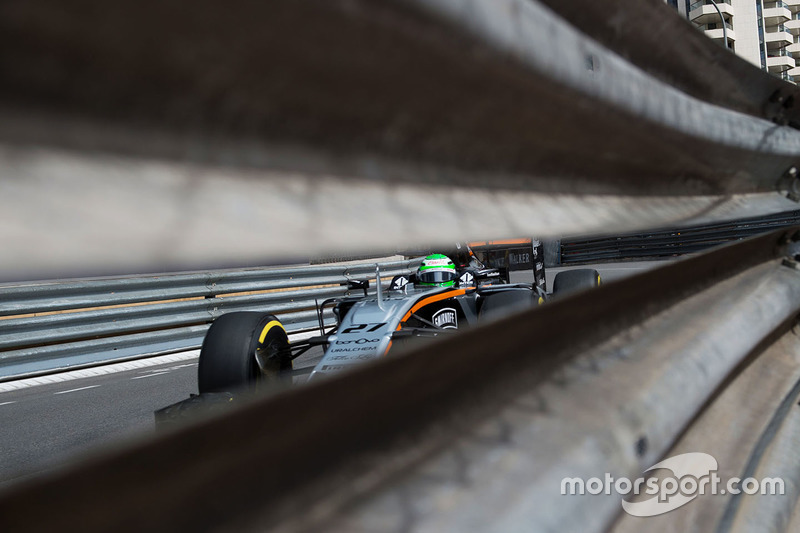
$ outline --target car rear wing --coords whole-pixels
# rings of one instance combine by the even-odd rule
[[[540,240],[529,238],[471,242],[467,244],[476,257],[488,268],[496,268],[506,272],[525,271],[530,270],[533,274],[533,279],[535,283],[542,291],[546,291],[546,283],[543,246]]]

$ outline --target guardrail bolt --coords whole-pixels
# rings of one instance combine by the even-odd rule
[[[800,202],[800,181],[796,177],[792,183],[788,194],[788,198],[792,199],[793,201]]]
[[[597,63],[595,56],[591,54],[587,54],[585,58],[586,66],[587,70],[594,72],[596,71],[598,66]]]
[[[800,254],[796,254],[793,258],[784,258],[781,265],[800,271],[800,258]]]
[[[782,240],[783,254],[785,257],[783,261],[783,265],[792,268],[800,270],[800,244],[800,231],[796,231],[794,232],[785,234]]]
[[[796,166],[792,166],[784,173],[779,182],[778,188],[781,193],[786,195],[786,197],[796,202],[800,202],[800,175]]]
[[[780,89],[772,94],[764,106],[764,110],[765,116],[769,118],[777,124],[786,126],[789,122],[785,112],[788,108],[792,107],[794,103],[794,98],[790,96],[788,98],[782,94]]]
[[[643,457],[647,453],[648,447],[648,441],[646,436],[641,436],[637,441],[635,447],[637,457]]]

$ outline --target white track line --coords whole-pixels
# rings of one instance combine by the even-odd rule
[[[100,387],[100,385],[93,385],[91,386],[90,386],[79,388],[64,391],[56,392],[53,394],[56,395],[66,394],[70,393],[75,392],[92,389]]]
[[[76,370],[32,378],[21,379],[0,384],[0,393],[14,391],[42,385],[59,383],[93,377],[146,368],[163,364],[181,362],[196,359],[199,354],[199,350],[192,351],[113,364],[88,369]]]
[[[171,372],[159,372],[157,373],[156,373],[145,375],[135,377],[131,378],[131,380],[135,380],[153,377],[168,374]]]

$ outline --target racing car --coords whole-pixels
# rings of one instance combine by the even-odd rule
[[[201,395],[246,390],[253,391],[292,375],[293,360],[315,346],[321,346],[325,353],[310,375],[309,380],[313,381],[392,354],[407,344],[445,335],[526,308],[542,304],[551,297],[599,285],[599,273],[592,269],[574,269],[559,273],[554,279],[554,293],[549,295],[535,275],[533,283],[510,283],[507,269],[487,267],[466,247],[460,247],[451,255],[433,254],[426,257],[413,275],[394,276],[387,289],[383,288],[380,272],[376,272],[376,294],[368,295],[368,280],[348,280],[347,285],[350,290],[363,290],[363,295],[328,299],[317,306],[320,328],[319,335],[297,342],[291,342],[279,318],[267,312],[233,312],[218,317],[206,334],[199,357],[198,384]],[[332,310],[336,324],[327,330],[323,324],[322,315]]]

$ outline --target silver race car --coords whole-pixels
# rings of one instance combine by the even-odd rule
[[[310,375],[311,382],[365,362],[387,356],[409,343],[448,334],[515,311],[543,303],[552,296],[544,291],[544,275],[534,267],[534,283],[510,284],[507,269],[486,267],[467,246],[461,246],[453,254],[430,254],[422,262],[417,272],[409,276],[396,276],[385,290],[377,273],[377,294],[368,296],[369,281],[352,280],[348,283],[351,290],[363,290],[364,296],[329,299],[318,305],[317,313],[320,318],[320,335],[298,342],[291,342],[280,320],[272,314],[255,312],[234,312],[219,317],[208,330],[200,353],[198,376],[199,392],[205,394],[257,389],[270,382],[291,377],[293,360],[315,346],[321,346],[325,353]],[[559,273],[554,282],[554,295],[599,285],[601,276],[593,269],[576,269]],[[336,325],[327,331],[323,326],[322,314],[331,310],[336,318]]]

